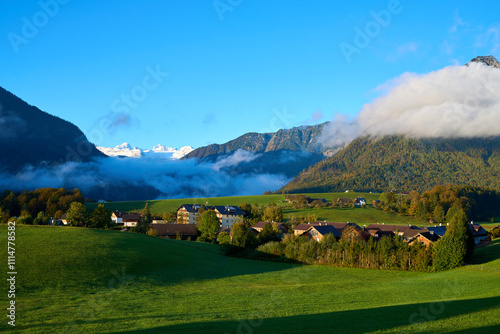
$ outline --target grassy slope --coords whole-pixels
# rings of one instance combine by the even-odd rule
[[[77,228],[18,226],[16,243],[18,275],[17,290],[18,330],[25,332],[92,332],[125,333],[148,329],[172,333],[199,332],[207,333],[236,332],[272,333],[279,332],[295,333],[336,332],[362,333],[367,332],[404,332],[443,333],[460,332],[495,333],[500,327],[500,240],[476,252],[476,265],[441,273],[398,272],[296,265],[255,261],[224,257],[214,245],[155,238],[143,235]],[[0,238],[5,245],[6,227],[0,226]],[[0,252],[0,262],[5,263],[6,252]],[[0,329],[6,328],[3,320]]]
[[[373,209],[369,205],[366,209],[354,208],[356,209],[346,208],[341,209],[321,208],[312,208],[296,210],[284,209],[284,216],[286,220],[294,216],[306,216],[314,214],[321,220],[348,222],[354,222],[360,225],[375,223],[398,224],[404,225],[408,224],[421,225],[425,222],[411,217],[405,217]],[[260,195],[258,196],[220,197],[216,198],[200,199],[174,199],[166,200],[148,201],[150,209],[154,213],[160,214],[164,212],[175,211],[183,203],[204,203],[208,201],[210,205],[240,205],[244,203],[266,205],[273,202],[279,205],[284,201],[284,195]],[[314,198],[324,198],[328,200],[335,200],[340,197],[353,198],[358,197],[364,197],[369,202],[379,198],[380,194],[359,193],[351,192],[349,193],[336,193],[304,194]],[[136,201],[134,202],[111,202],[104,205],[111,210],[131,211],[144,209],[145,201]],[[87,206],[90,211],[98,205],[90,202]]]

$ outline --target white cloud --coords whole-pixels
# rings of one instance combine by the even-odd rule
[[[373,135],[386,135],[403,134],[415,137],[464,137],[500,135],[500,70],[474,63],[469,66],[451,66],[428,74],[422,75],[407,73],[391,81],[382,87],[387,90],[385,95],[364,106],[358,117],[359,125],[362,133]]]

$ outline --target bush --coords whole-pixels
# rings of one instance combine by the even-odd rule
[[[159,235],[158,231],[157,231],[153,229],[149,228],[146,233],[147,235],[154,236],[158,237]]]
[[[271,241],[269,242],[261,245],[255,249],[259,252],[265,253],[276,256],[280,256],[283,255],[284,250],[284,246],[279,242],[275,241]]]
[[[491,238],[492,239],[500,237],[500,227],[496,227],[491,231],[490,230],[489,235]]]
[[[27,224],[32,225],[33,223],[33,218],[29,215],[25,215],[20,217],[16,219],[16,224]]]
[[[220,245],[221,244],[230,244],[231,242],[231,240],[230,235],[226,232],[224,231],[219,233],[217,239]]]

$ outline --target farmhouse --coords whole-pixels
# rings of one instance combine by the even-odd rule
[[[484,240],[488,237],[488,233],[481,225],[477,224],[475,224],[471,222],[471,223],[469,226],[470,229],[474,238],[475,244],[479,244],[480,242]]]
[[[123,212],[117,211],[113,211],[111,215],[111,219],[115,224],[119,225],[123,224],[122,213]]]
[[[353,203],[353,199],[349,198],[338,198],[337,200],[337,204],[341,205],[342,206],[347,206]]]
[[[132,227],[137,226],[140,220],[140,214],[138,213],[122,213],[122,218],[123,226],[128,227]]]
[[[334,227],[341,233],[348,227],[353,226],[351,227],[359,228],[358,224],[346,222],[348,223],[340,222],[329,222],[325,221],[321,222],[320,221],[316,221],[312,223],[301,223],[296,226],[293,230],[295,235],[301,235],[307,231],[310,227],[311,226],[319,226],[330,225]]]
[[[310,239],[312,239],[318,242],[320,242],[327,234],[331,234],[337,239],[341,237],[342,233],[333,226],[331,225],[313,225],[301,235],[305,235]]]
[[[373,230],[379,230],[381,233],[382,231],[381,235],[385,234],[389,234],[401,236],[407,231],[411,229],[420,229],[416,226],[410,225],[395,225],[375,224],[371,224],[366,227],[367,232],[368,231]]]
[[[272,226],[276,226],[276,228],[282,233],[280,234],[284,234],[288,233],[288,227],[282,223],[272,222],[263,222],[261,221],[252,226],[253,229],[260,233],[264,228],[266,224],[271,224]]]
[[[349,227],[345,229],[342,233],[342,237],[348,240],[356,240],[354,239],[368,240],[370,237],[370,233],[358,227],[349,226]]]
[[[244,212],[237,206],[213,206],[209,209],[214,210],[221,223],[221,227],[225,228],[228,227],[230,228],[236,223],[244,216]]]
[[[198,211],[202,206],[203,205],[197,204],[182,204],[177,210],[177,222],[180,224],[196,224],[196,215]]]
[[[192,238],[193,240],[197,237],[197,233],[196,228],[194,224],[155,224],[151,225],[151,229],[157,232],[160,237],[164,237],[170,239],[174,239],[178,237],[185,239]]]
[[[163,221],[162,217],[157,216],[153,216],[152,218],[152,222],[150,223],[155,224],[165,224],[168,222],[164,220]]]
[[[357,206],[361,206],[366,205],[366,199],[364,198],[359,197],[354,200],[354,205]]]
[[[415,243],[419,243],[425,247],[429,247],[432,243],[437,241],[438,239],[439,241],[440,236],[431,231],[427,231],[423,230],[422,231],[416,234],[412,239],[408,240],[409,245],[413,245]]]
[[[67,214],[65,213],[61,216],[60,220],[62,224],[67,225],[68,223],[67,218]]]

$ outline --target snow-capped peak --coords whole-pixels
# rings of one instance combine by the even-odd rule
[[[132,147],[129,143],[125,142],[120,145],[118,145],[114,148],[121,149],[132,149]]]
[[[179,149],[170,147],[163,145],[159,144],[154,146],[152,150],[143,150],[136,147],[132,147],[129,143],[125,142],[115,147],[109,148],[98,146],[97,147],[100,151],[109,156],[124,156],[136,158],[151,158],[158,159],[173,160],[180,159],[189,153],[194,149],[189,146],[185,146]]]

